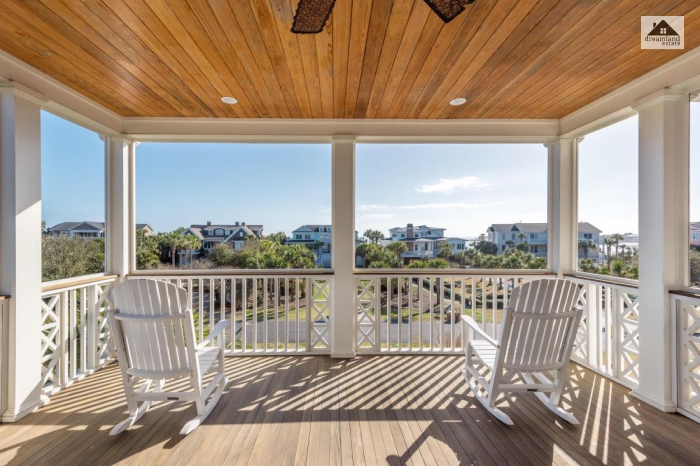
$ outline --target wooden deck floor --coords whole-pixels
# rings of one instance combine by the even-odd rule
[[[700,425],[679,415],[661,413],[631,397],[627,389],[573,364],[565,400],[582,423],[574,427],[558,420],[529,393],[502,400],[503,409],[512,417],[516,425],[508,428],[491,418],[467,391],[460,374],[461,358],[438,356],[385,356],[336,361],[326,357],[255,357],[226,359],[230,381],[225,395],[205,424],[185,438],[177,434],[182,425],[196,414],[191,404],[162,403],[153,407],[135,427],[118,437],[107,436],[108,430],[127,415],[117,366],[112,365],[54,396],[51,404],[17,423],[0,425],[0,464],[25,465],[102,464],[167,465],[280,464],[420,464],[433,465],[460,464],[666,464],[700,464]]]

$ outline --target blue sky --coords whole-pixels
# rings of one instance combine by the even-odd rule
[[[691,122],[691,128],[690,133],[691,137],[690,152],[690,221],[700,221],[700,102],[693,102],[690,104]]]
[[[605,234],[614,233],[638,233],[638,118],[635,116],[587,135],[579,145],[579,220],[589,222],[601,229]]]
[[[238,221],[264,225],[266,233],[282,231],[289,233],[301,224],[331,223],[331,148],[329,144],[283,144],[143,143],[136,148],[136,222],[151,224],[157,232],[197,223],[231,223]],[[361,233],[370,228],[382,230],[386,235],[389,228],[410,223],[446,228],[448,236],[473,237],[483,232],[491,223],[526,222],[547,222],[547,152],[542,144],[357,144],[356,228]],[[42,112],[42,164],[43,216],[49,226],[68,220],[104,220],[104,170],[102,141],[92,132],[47,113]],[[594,224],[606,232],[637,232],[637,144],[636,117],[588,135],[580,145],[580,219]],[[693,145],[695,178],[700,180],[700,140]],[[700,104],[693,104],[695,134],[700,134]],[[693,216],[700,218],[700,206],[695,202]]]

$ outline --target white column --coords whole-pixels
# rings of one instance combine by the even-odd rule
[[[576,161],[577,139],[573,138],[558,138],[548,143],[550,168],[549,197],[549,210],[550,214],[548,238],[548,255],[552,271],[560,275],[576,272],[577,250],[577,221],[576,198],[577,192]]]
[[[107,239],[106,270],[108,274],[116,274],[123,278],[131,271],[131,252],[132,230],[130,210],[131,200],[130,191],[132,186],[131,179],[134,142],[125,138],[107,137],[106,142],[106,149],[107,223]]]
[[[355,137],[333,137],[332,179],[332,262],[334,273],[333,302],[331,320],[332,345],[331,352],[332,357],[341,358],[351,358],[355,356],[356,325],[356,296],[357,292],[353,273],[355,260]]]
[[[688,200],[682,198],[687,177],[687,156],[683,139],[683,125],[688,125],[687,96],[676,94],[663,90],[637,102],[634,107],[639,113],[639,285],[640,307],[639,327],[640,339],[640,367],[639,388],[632,392],[635,396],[664,411],[675,411],[672,395],[672,354],[675,349],[672,344],[671,307],[668,291],[682,285],[684,274],[684,251],[686,229],[684,209]]]
[[[0,89],[0,195],[1,201],[0,224],[0,293],[12,296],[5,325],[7,342],[6,375],[6,385],[3,389],[6,402],[2,422],[14,422],[34,410],[40,404],[41,360],[40,342],[41,312],[41,180],[40,110],[41,101],[29,92],[6,83]]]

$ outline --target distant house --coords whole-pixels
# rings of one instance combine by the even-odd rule
[[[304,225],[292,231],[292,236],[286,240],[286,244],[291,245],[297,244],[311,246],[316,257],[316,266],[326,268],[331,268],[331,248],[332,238],[331,225]]]
[[[105,238],[105,222],[79,221],[81,222],[63,222],[47,229],[47,234],[53,236],[61,236],[89,238]],[[144,231],[147,236],[153,235],[153,229],[147,224],[136,224],[136,231]]]
[[[700,222],[691,222],[690,225],[689,237],[690,245],[700,247]]]
[[[469,241],[463,238],[445,237],[446,228],[433,227],[422,225],[416,227],[412,224],[407,224],[407,227],[396,227],[389,230],[390,234],[389,238],[390,242],[399,241],[406,243],[407,251],[401,254],[405,260],[424,258],[428,259],[438,257],[441,243],[446,242],[452,245],[452,250],[455,255],[465,249]]]
[[[548,231],[548,227],[547,223],[511,223],[509,224],[493,224],[487,228],[488,241],[496,244],[498,248],[498,254],[501,255],[510,247],[514,247],[519,243],[528,243],[530,250],[529,252],[538,257],[547,257]],[[587,256],[591,259],[598,259],[600,254],[598,247],[600,243],[600,234],[602,231],[589,223],[585,222],[578,222],[578,240],[591,240],[597,247],[593,250],[587,250]],[[583,250],[579,249],[579,259],[585,256]]]
[[[316,257],[315,263],[317,267],[327,268],[331,268],[332,234],[332,225],[303,225],[292,231],[292,235],[287,239],[286,244],[291,245],[297,244],[309,246],[311,247]],[[356,245],[361,242],[357,231],[355,233],[355,241]]]
[[[209,221],[204,225],[192,225],[186,230],[184,234],[195,235],[202,243],[202,247],[207,253],[211,251],[215,245],[224,243],[228,244],[234,249],[242,249],[246,239],[253,236],[259,238],[263,237],[263,225],[248,225],[244,222],[236,222],[232,225],[218,224],[214,225]]]

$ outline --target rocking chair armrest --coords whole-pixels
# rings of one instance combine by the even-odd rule
[[[462,316],[461,318],[466,327],[469,327],[485,340],[496,348],[500,347],[499,343],[485,332],[474,319],[469,316]],[[466,331],[465,334],[469,334]]]
[[[230,322],[226,320],[221,320],[223,321],[218,322],[207,337],[203,340],[197,345],[197,350],[213,343],[215,338],[221,338],[224,330],[230,327]]]

